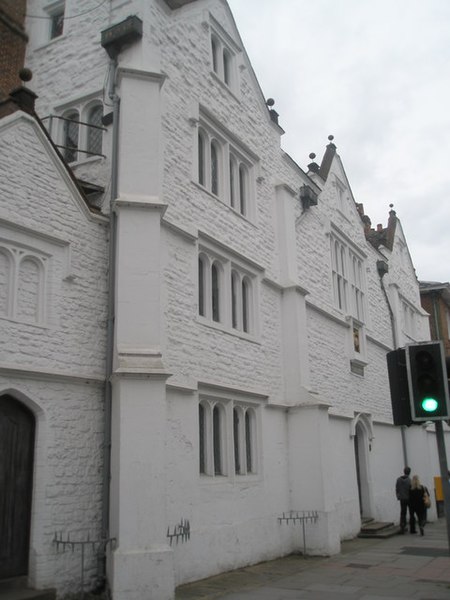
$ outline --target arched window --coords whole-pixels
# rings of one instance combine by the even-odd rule
[[[223,54],[223,63],[224,77],[224,81],[227,85],[231,86],[231,64],[232,58],[230,52],[226,49],[224,47]]]
[[[11,288],[12,266],[10,257],[7,252],[0,250],[0,315],[5,316],[9,315],[9,296]]]
[[[236,475],[241,473],[240,443],[240,417],[238,409],[235,407],[233,410],[233,431],[234,451],[235,471]]]
[[[231,276],[231,293],[232,299],[231,297],[232,303],[232,327],[237,329],[239,325],[239,313],[238,309],[239,297],[239,275],[234,271],[232,271]]]
[[[42,266],[33,257],[24,257],[21,262],[19,267],[18,280],[17,315],[19,319],[35,323],[39,321],[40,301],[41,303],[40,290],[42,274]]]
[[[242,281],[242,327],[243,331],[248,333],[250,329],[249,316],[249,307],[250,297],[249,299],[250,291],[250,282],[245,276]]]
[[[229,166],[230,182],[230,204],[232,208],[236,208],[236,195],[237,173],[237,165],[236,161],[233,156],[230,156]]]
[[[199,407],[199,469],[201,474],[206,474],[206,432],[205,428],[206,426],[206,422],[205,407],[200,402]]]
[[[76,111],[70,111],[64,115],[63,140],[63,156],[68,163],[74,162],[78,159],[79,136],[79,113]]]
[[[246,469],[247,473],[255,472],[255,469],[253,453],[254,437],[255,417],[254,413],[252,409],[247,409],[245,413],[245,438],[246,460]]]
[[[210,150],[211,154],[211,192],[218,196],[219,194],[219,176],[220,178],[219,169],[219,154],[220,150],[216,141],[212,141]]]
[[[87,141],[87,151],[91,154],[98,155],[102,155],[102,125],[103,107],[100,105],[95,105],[89,111],[87,120],[88,124]]]
[[[220,272],[219,267],[217,263],[213,263],[211,270],[211,290],[212,312],[212,319],[216,322],[220,322]]]
[[[217,74],[218,74],[219,64],[219,45],[217,40],[213,35],[211,38],[212,64],[213,64],[213,71]]]
[[[223,475],[222,450],[222,411],[219,406],[220,405],[215,405],[213,411],[213,447],[214,469],[214,475]]]
[[[198,135],[198,183],[204,186],[206,185],[205,176],[205,157],[206,159],[205,150],[205,136],[203,132],[199,130]]]
[[[206,263],[204,256],[199,256],[198,265],[198,308],[200,316],[206,316],[205,297],[205,291]]]
[[[248,170],[244,164],[240,164],[239,169],[239,210],[244,217],[247,213],[247,198],[248,176]]]

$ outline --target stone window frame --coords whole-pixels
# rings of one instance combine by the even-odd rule
[[[239,78],[238,57],[242,50],[234,41],[231,37],[215,19],[210,14],[209,19],[210,41],[210,60],[212,76],[233,93],[236,95],[239,89]]]
[[[50,122],[49,129],[50,134],[60,148],[61,153],[68,164],[75,165],[88,161],[97,160],[106,156],[103,153],[103,133],[107,129],[99,121],[97,114],[101,106],[103,115],[104,106],[101,98],[96,97],[71,103],[56,111],[49,118]],[[101,130],[102,134],[99,147],[97,142],[97,147],[93,146],[92,130],[98,131]],[[72,150],[70,150],[72,140],[67,140],[70,133],[75,139],[75,143]],[[71,132],[68,128],[73,124]]]
[[[6,291],[5,296],[5,310],[0,312],[0,317],[19,323],[25,323],[40,326],[46,326],[46,301],[47,295],[49,262],[50,256],[42,252],[18,246],[5,243],[0,240],[0,252],[5,258],[8,266],[7,273],[7,281],[4,282]],[[25,283],[23,273],[21,269],[27,261],[32,263],[36,266],[38,275],[35,299],[35,318],[29,318],[24,316],[20,309],[20,295],[22,287]]]
[[[64,27],[65,25],[64,20],[65,14],[66,4],[65,0],[58,0],[55,2],[53,2],[45,7],[44,9],[47,14],[49,19],[48,38],[51,41],[60,38],[64,35]]]
[[[223,395],[200,394],[198,408],[198,426],[199,476],[209,480],[233,479],[237,481],[257,476],[260,470],[258,454],[258,434],[259,404]]]
[[[402,330],[405,337],[411,341],[415,341],[417,333],[418,328],[417,323],[417,311],[413,304],[404,297],[400,295],[401,317],[400,321]]]
[[[196,123],[195,160],[195,181],[200,187],[225,204],[235,213],[254,223],[256,216],[256,182],[258,167],[258,158],[229,132],[209,115],[201,112],[199,118],[192,121]]]
[[[220,329],[247,339],[257,340],[259,333],[259,326],[258,303],[261,271],[241,257],[236,256],[230,251],[217,247],[209,241],[201,239],[198,245],[198,319],[200,323]],[[215,271],[217,279],[213,277]]]
[[[366,293],[367,287],[365,275],[365,268],[366,256],[359,252],[355,247],[336,232],[332,231],[330,235],[331,272],[332,276],[333,300],[334,306],[346,315],[355,319],[359,322],[363,324],[367,322],[367,308]]]
[[[349,213],[349,203],[347,187],[337,176],[334,176],[332,183],[336,191],[337,207],[340,212],[348,219]]]
[[[366,328],[365,324],[352,316],[348,316],[346,319],[349,325],[349,341],[348,345],[349,349],[350,362],[351,370],[354,374],[362,376],[364,375],[364,368],[368,365],[367,356],[367,343]]]

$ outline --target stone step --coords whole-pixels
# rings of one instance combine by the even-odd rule
[[[27,577],[19,577],[0,581],[0,600],[56,600],[56,593],[54,589],[38,590],[32,589],[27,587]]]
[[[56,594],[54,589],[47,590],[36,590],[28,588],[18,588],[7,591],[0,591],[0,600],[56,600]]]
[[[399,533],[399,528],[391,522],[380,522],[372,520],[367,522],[363,523],[359,534],[358,535],[359,538],[378,538],[383,539],[391,537]]]

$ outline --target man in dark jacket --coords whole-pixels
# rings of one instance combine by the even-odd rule
[[[409,507],[409,503],[411,483],[411,480],[409,476],[411,471],[410,467],[404,467],[404,474],[397,479],[395,489],[397,498],[400,502],[401,509],[400,516],[400,533],[403,534],[405,533],[407,526],[407,512],[408,508],[411,516],[411,511]]]

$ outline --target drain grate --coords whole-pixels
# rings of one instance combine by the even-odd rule
[[[344,566],[352,568],[368,569],[372,567],[373,565],[368,564],[356,563],[350,563]]]

